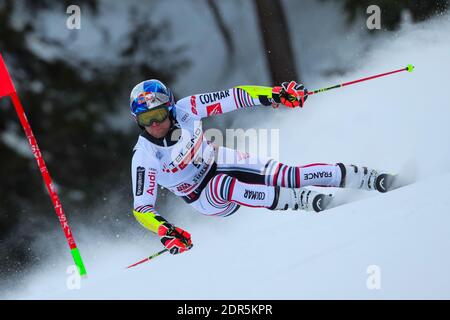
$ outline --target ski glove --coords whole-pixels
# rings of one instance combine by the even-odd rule
[[[176,254],[184,252],[192,248],[193,245],[191,239],[191,235],[187,232],[180,228],[174,226],[167,222],[165,222],[159,226],[158,230],[158,234],[163,245],[168,249],[171,254]]]
[[[283,82],[281,86],[277,86],[272,89],[272,96],[273,100],[277,103],[281,103],[286,106],[292,108],[298,107],[302,108],[308,96],[308,90],[301,84],[296,83],[294,80],[290,82]]]

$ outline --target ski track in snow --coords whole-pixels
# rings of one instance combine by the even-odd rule
[[[331,189],[338,199],[353,201],[320,214],[291,212],[275,213],[260,209],[244,209],[226,219],[187,216],[197,214],[177,201],[173,208],[181,212],[171,220],[192,233],[194,247],[190,252],[177,256],[166,254],[131,270],[123,267],[162,249],[156,237],[98,245],[94,226],[82,230],[78,236],[80,249],[86,261],[89,277],[83,280],[81,290],[68,290],[66,284],[69,255],[63,255],[30,274],[27,287],[19,290],[9,289],[4,298],[85,299],[292,299],[306,298],[346,299],[450,298],[450,257],[450,201],[448,194],[450,152],[448,141],[450,137],[449,110],[450,93],[447,77],[450,71],[449,16],[421,24],[407,27],[388,38],[377,40],[378,44],[366,57],[360,68],[342,77],[324,80],[324,86],[399,68],[411,63],[417,67],[413,74],[403,73],[310,97],[303,110],[284,110],[270,115],[253,113],[260,128],[267,126],[276,127],[280,122],[281,160],[286,163],[339,162],[354,163],[396,172],[410,180],[411,184],[386,194],[378,194]],[[381,290],[369,290],[365,284],[368,278],[367,267],[377,265],[381,272]]]

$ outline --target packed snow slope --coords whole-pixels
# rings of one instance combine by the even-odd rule
[[[68,290],[66,269],[70,261],[69,254],[63,253],[29,276],[27,288],[8,289],[7,298],[112,299],[259,299],[337,298],[386,299],[411,298],[450,298],[450,210],[449,185],[450,91],[448,77],[450,73],[450,22],[448,16],[424,24],[408,26],[388,39],[377,40],[377,46],[360,61],[356,61],[353,71],[341,77],[317,79],[307,87],[313,89],[403,67],[410,63],[417,67],[414,73],[403,73],[310,97],[303,109],[256,113],[259,128],[280,128],[280,160],[292,164],[307,164],[313,162],[342,162],[359,164],[399,173],[407,185],[387,194],[379,194],[332,189],[338,201],[347,203],[320,214],[296,212],[273,213],[262,209],[242,209],[229,218],[208,218],[194,212],[179,199],[173,202],[171,221],[191,232],[195,246],[190,252],[177,256],[163,255],[150,262],[126,271],[125,266],[161,249],[159,241],[152,235],[106,242],[97,231],[103,226],[90,226],[77,231],[77,238],[88,269],[89,278],[83,279],[80,290]],[[372,291],[367,286],[369,266],[377,266],[380,288]],[[141,228],[130,221],[130,234]]]

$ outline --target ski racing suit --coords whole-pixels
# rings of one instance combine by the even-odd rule
[[[246,108],[264,106],[269,107],[276,104],[270,96],[258,95],[257,97],[239,86],[223,91],[192,95],[177,101],[171,111],[172,127],[164,138],[155,138],[145,131],[140,135],[133,151],[132,166],[132,187],[134,198],[134,216],[146,228],[157,233],[158,227],[166,221],[158,212],[155,207],[157,196],[158,185],[166,188],[181,198],[202,214],[223,217],[233,214],[242,206],[274,209],[277,203],[277,188],[298,188],[311,185],[337,187],[341,186],[341,171],[337,164],[312,164],[304,166],[289,166],[272,159],[258,156],[215,145],[207,140],[201,127],[201,119],[207,117]]]

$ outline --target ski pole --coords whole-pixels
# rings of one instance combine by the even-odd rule
[[[164,249],[146,258],[131,265],[126,268],[128,269],[134,267],[138,265],[146,262],[149,261],[154,258],[168,251],[168,249]]]
[[[342,87],[358,83],[389,75],[405,71],[411,72],[414,70],[414,66],[410,64],[406,67],[401,69],[388,72],[356,80],[324,88],[315,90],[307,93],[309,94],[307,95],[311,95]]]
[[[12,100],[21,124],[25,132],[25,134],[37,163],[42,176],[59,220],[70,248],[71,253],[79,272],[80,276],[85,276],[87,273],[81,256],[76,244],[71,230],[63,210],[62,205],[51,178],[41,152],[37,144],[37,142],[17,94],[11,78],[1,55],[0,56],[0,97],[9,96]]]
[[[308,95],[311,95],[350,85],[365,81],[371,80],[377,78],[405,71],[412,72],[415,67],[410,64],[406,67],[401,69],[388,72],[368,77],[348,82],[316,90],[308,92]],[[260,86],[237,86],[236,88],[242,89],[248,93],[252,98],[259,98],[260,96],[264,96],[268,98],[272,98],[272,87]]]

